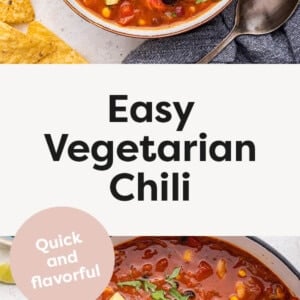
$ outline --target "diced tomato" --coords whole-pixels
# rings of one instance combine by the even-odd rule
[[[128,1],[124,1],[120,6],[119,11],[119,16],[122,18],[129,17],[127,16],[132,16],[134,13],[134,8],[132,4]]]
[[[185,11],[183,6],[178,6],[176,7],[175,8],[175,12],[178,17],[180,17],[184,16],[185,12]]]
[[[155,9],[160,11],[164,11],[168,8],[167,7],[161,0],[146,0],[146,3],[150,10],[151,9]]]
[[[144,275],[147,274],[145,275],[149,275],[151,272],[153,268],[152,264],[144,264],[142,268]]]
[[[120,23],[122,25],[126,25],[133,19],[135,15],[134,12],[134,8],[131,2],[127,1],[123,1],[125,2],[121,3],[119,10],[118,19],[118,23]]]
[[[196,238],[192,237],[188,237],[187,241],[186,242],[186,243],[188,246],[197,248],[201,246],[201,245],[200,241]]]
[[[245,282],[247,291],[247,293],[252,296],[249,296],[249,298],[250,300],[259,299],[262,294],[264,290],[264,286],[263,284],[258,278],[254,277],[250,277],[250,279],[249,280]]]
[[[199,264],[198,269],[196,273],[195,278],[200,281],[205,279],[212,275],[213,275],[213,270],[211,266],[206,262],[205,261],[201,261]]]
[[[131,277],[133,278],[137,278],[141,276],[142,275],[141,271],[140,271],[135,267],[132,266],[131,269]]]
[[[165,270],[168,266],[168,260],[165,258],[163,258],[159,260],[156,264],[156,271],[160,272],[164,272]]]

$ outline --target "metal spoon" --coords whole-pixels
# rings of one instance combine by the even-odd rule
[[[233,40],[238,36],[243,34],[260,35],[269,33],[277,29],[286,22],[296,9],[299,0],[239,0],[236,9],[235,25],[231,32],[228,35],[218,46],[196,63],[208,63],[228,45]]]

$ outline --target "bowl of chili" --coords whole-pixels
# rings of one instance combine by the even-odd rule
[[[197,27],[205,23],[220,13],[233,0],[64,0],[69,7],[77,14],[88,22],[108,31],[125,36],[140,38],[157,38],[171,36],[185,32]]]
[[[285,258],[265,243],[257,238],[239,237],[181,237],[177,236],[169,237],[156,237],[118,238],[114,237],[113,241],[115,245],[115,266],[112,278],[109,285],[97,300],[163,300],[168,299],[181,300],[300,300],[300,274]]]

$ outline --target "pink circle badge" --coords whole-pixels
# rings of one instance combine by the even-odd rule
[[[17,285],[27,298],[34,300],[70,299],[74,300],[94,300],[99,296],[108,284],[112,275],[114,263],[114,254],[112,242],[103,226],[92,216],[78,209],[62,207],[48,209],[37,213],[24,223],[17,233],[12,246],[10,258],[13,275]]]

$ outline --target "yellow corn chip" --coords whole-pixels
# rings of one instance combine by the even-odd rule
[[[34,18],[34,11],[31,3],[30,0],[0,0],[0,21],[2,21],[11,24],[18,24],[23,23],[30,22],[35,19]]]
[[[37,63],[46,56],[52,53],[53,48],[50,44],[38,39],[28,36],[8,25],[0,21],[0,63],[8,63],[12,64],[21,63],[26,64]]]
[[[49,64],[74,64],[87,63],[87,61],[78,53],[52,32],[40,23],[36,21],[34,21],[29,24],[27,36],[31,37],[36,38],[48,43],[52,47],[54,47],[54,52],[51,54],[41,59],[38,63]]]

